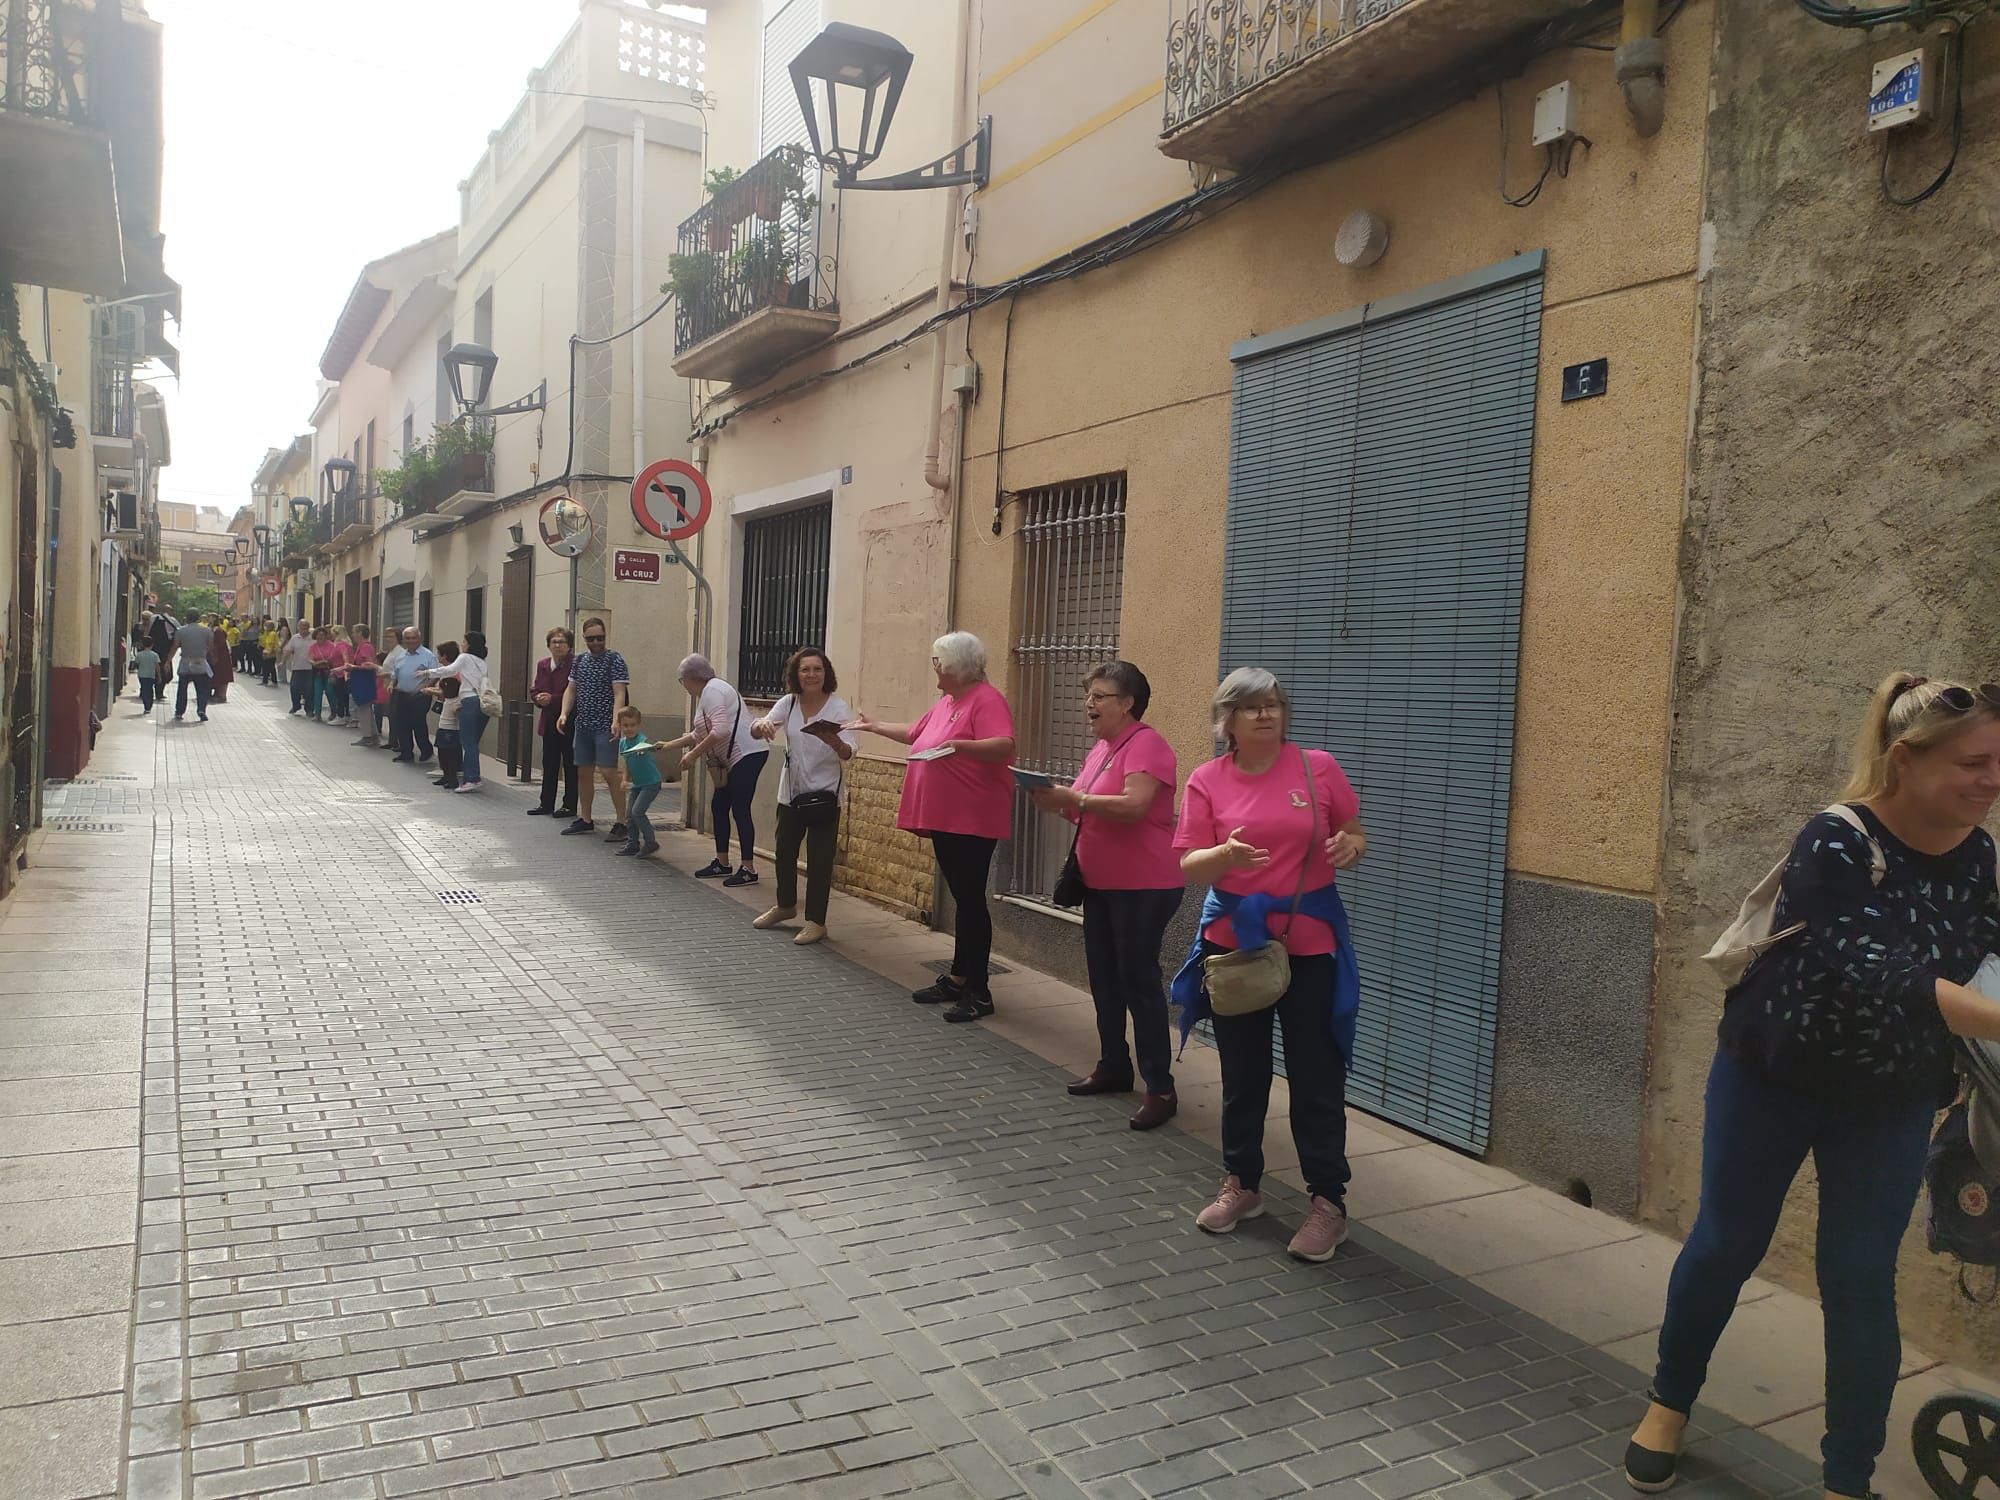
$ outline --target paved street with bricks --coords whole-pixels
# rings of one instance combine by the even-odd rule
[[[1212,1148],[1174,1128],[1134,1134],[1121,1109],[1064,1095],[1064,1072],[989,1029],[950,1026],[850,958],[749,929],[741,904],[669,866],[614,859],[601,839],[556,837],[517,788],[448,799],[421,773],[284,713],[279,693],[240,683],[207,725],[142,721],[119,701],[88,775],[59,793],[24,892],[0,914],[0,1092],[12,1129],[0,1160],[0,1493],[8,1500],[261,1496],[354,1500],[729,1496],[1156,1497],[1614,1496],[1628,1493],[1615,1469],[1644,1387],[1637,1373],[1366,1227],[1325,1267],[1284,1256],[1302,1199],[1273,1185],[1271,1217],[1220,1239],[1191,1223],[1220,1174]],[[1692,1497],[1818,1494],[1809,1460],[1709,1413],[1678,1493]]]

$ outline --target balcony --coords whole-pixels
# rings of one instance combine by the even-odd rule
[[[787,360],[825,341],[837,331],[836,256],[823,253],[821,199],[816,192],[818,173],[798,147],[780,147],[741,175],[711,174],[712,198],[680,225],[669,286],[676,299],[675,372],[685,378],[744,384],[766,375]]]
[[[297,570],[307,565],[314,540],[314,522],[310,519],[293,519],[286,524],[279,547],[279,566],[285,570]]]
[[[0,256],[14,281],[114,296],[126,280],[112,132],[106,120],[112,56],[123,40],[124,17],[117,1],[87,7],[70,0],[0,0],[0,202],[8,205],[0,220]]]
[[[374,533],[370,517],[370,498],[357,495],[339,497],[332,506],[330,549],[337,552],[365,540]]]
[[[1591,0],[1173,0],[1169,22],[1162,152],[1171,158],[1242,171],[1292,145],[1310,141],[1365,118],[1376,119],[1397,100],[1410,99],[1551,22],[1587,9]]]
[[[89,427],[95,463],[100,469],[130,472],[135,464],[134,448],[140,433],[136,386],[131,365],[107,357],[102,350],[94,350]]]

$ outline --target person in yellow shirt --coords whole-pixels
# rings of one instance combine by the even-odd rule
[[[263,685],[275,687],[278,656],[281,642],[280,633],[272,620],[266,619],[258,638],[260,678]]]

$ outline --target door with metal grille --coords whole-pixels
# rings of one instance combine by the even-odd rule
[[[803,507],[747,522],[743,536],[743,563],[736,686],[746,696],[774,698],[785,692],[783,667],[793,652],[807,645],[824,645],[829,579],[832,502],[829,498]]]
[[[1070,780],[1078,773],[1091,743],[1082,705],[1084,673],[1117,654],[1120,636],[1125,510],[1125,475],[1112,474],[1022,493],[1020,630],[1013,647],[1017,764]],[[1008,892],[1032,898],[1047,898],[1067,856],[1072,825],[1056,815],[1041,812],[1017,791]]]
[[[1222,666],[1267,665],[1289,688],[1296,740],[1333,751],[1358,789],[1372,850],[1366,863],[1342,881],[1362,974],[1362,1010],[1348,1091],[1357,1103],[1451,1143],[1482,1151],[1488,1139],[1543,261],[1537,252],[1445,285],[1238,346],[1235,371]]]

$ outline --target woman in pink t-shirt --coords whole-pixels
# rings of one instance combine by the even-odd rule
[[[987,653],[981,640],[968,632],[952,632],[934,641],[932,662],[941,698],[913,725],[881,723],[864,714],[847,726],[911,746],[898,819],[899,827],[929,837],[956,909],[955,950],[951,973],[912,996],[919,1004],[947,1003],[944,1020],[967,1023],[993,1014],[994,1005],[987,983],[992,927],[986,896],[991,860],[999,841],[1011,833],[1013,784],[1008,765],[1015,751],[1014,724],[1006,698],[986,680]]]
[[[1276,902],[1267,930],[1289,953],[1291,985],[1273,1008],[1244,1015],[1212,1017],[1223,1077],[1222,1151],[1227,1175],[1213,1202],[1196,1219],[1203,1230],[1223,1234],[1262,1212],[1263,1135],[1272,1077],[1273,1020],[1283,1031],[1293,1136],[1311,1196],[1310,1212],[1288,1248],[1293,1256],[1314,1262],[1329,1259],[1346,1235],[1345,1061],[1336,1042],[1333,1020],[1335,934],[1327,922],[1304,914],[1305,899],[1334,883],[1336,871],[1351,868],[1367,850],[1357,796],[1333,755],[1297,746],[1288,739],[1289,699],[1273,673],[1251,666],[1230,672],[1214,698],[1214,724],[1227,752],[1195,770],[1188,781],[1175,840],[1184,874],[1232,897],[1263,895]],[[1201,935],[1204,954],[1237,949],[1236,934],[1227,916],[1211,921]],[[1302,911],[1288,914],[1296,895]]]
[[[1128,1092],[1134,1084],[1133,1051],[1146,1094],[1128,1123],[1136,1130],[1153,1129],[1176,1114],[1166,998],[1161,980],[1160,951],[1166,928],[1181,904],[1186,883],[1173,844],[1177,759],[1164,737],[1141,721],[1150,701],[1150,685],[1140,668],[1116,659],[1094,669],[1084,683],[1084,713],[1096,741],[1072,786],[1033,792],[1035,805],[1078,823],[1076,855],[1085,890],[1082,906],[1086,963],[1100,1038],[1100,1057],[1090,1074],[1068,1085],[1071,1095]],[[1126,1014],[1132,1019],[1132,1051],[1126,1048]]]

